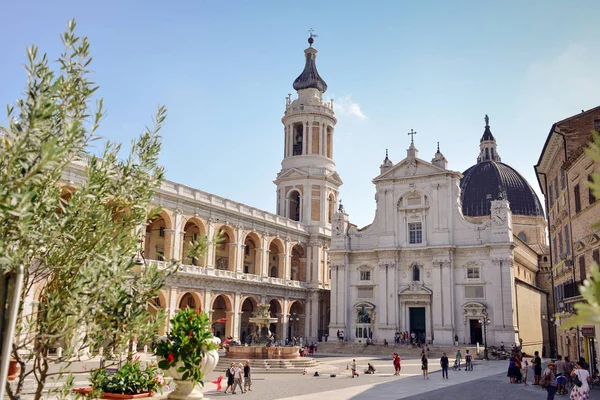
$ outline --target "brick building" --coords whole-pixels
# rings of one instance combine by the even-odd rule
[[[552,274],[548,274],[553,286],[554,307],[559,313],[556,322],[559,353],[572,359],[584,356],[594,371],[597,367],[598,329],[593,326],[584,326],[566,331],[560,327],[561,318],[573,312],[573,304],[581,300],[578,287],[586,277],[593,262],[598,262],[600,257],[600,230],[593,228],[594,223],[600,219],[600,204],[589,189],[588,184],[593,173],[599,170],[598,163],[593,161],[585,152],[593,131],[600,129],[600,107],[596,107],[553,124],[535,169],[541,189],[545,198],[550,242]]]

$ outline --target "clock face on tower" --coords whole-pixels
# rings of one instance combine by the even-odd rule
[[[497,225],[503,225],[506,221],[506,213],[504,209],[500,208],[496,208],[492,214],[491,218],[493,222]]]

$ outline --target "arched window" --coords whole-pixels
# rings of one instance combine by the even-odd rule
[[[526,243],[527,241],[527,237],[525,233],[524,232],[520,232],[517,236],[519,239]]]
[[[294,129],[293,134],[293,156],[300,155],[302,155],[303,151],[303,124],[299,123],[300,124],[295,124],[293,128]]]
[[[289,199],[289,203],[288,218],[289,218],[295,221],[300,221],[300,195],[298,191],[294,191],[290,194]]]
[[[490,159],[489,154],[489,148],[485,148],[485,160],[489,160]]]
[[[414,267],[413,265],[413,273],[412,280],[415,281],[420,281],[420,270],[419,266],[415,265]]]

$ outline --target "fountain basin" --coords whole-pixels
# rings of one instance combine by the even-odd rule
[[[238,359],[294,359],[299,358],[299,347],[295,346],[274,346],[270,347],[262,346],[227,346],[225,358]]]

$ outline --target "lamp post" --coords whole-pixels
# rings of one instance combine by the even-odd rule
[[[482,315],[483,319],[479,320],[483,327],[484,341],[484,360],[489,360],[488,356],[487,337],[487,327],[491,322],[490,318],[489,320],[488,318],[488,314],[486,310],[482,310]]]

